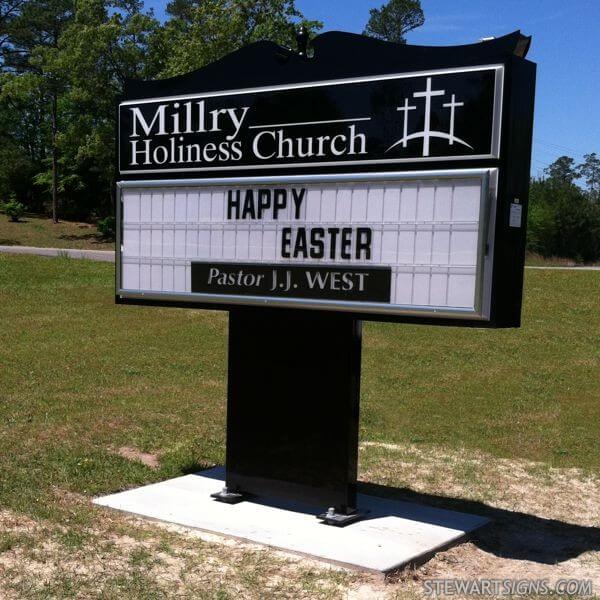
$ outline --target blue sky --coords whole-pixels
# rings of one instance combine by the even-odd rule
[[[406,36],[408,43],[424,45],[450,45],[470,43],[487,36],[498,36],[520,29],[524,34],[534,36],[528,58],[538,64],[532,174],[536,174],[563,153],[579,161],[584,153],[600,151],[600,0],[433,0],[421,0],[426,19],[425,25]],[[307,17],[319,19],[324,23],[324,30],[336,29],[360,33],[368,19],[370,7],[380,7],[383,1],[347,0],[297,0],[297,5]]]
[[[425,25],[407,35],[408,43],[423,45],[450,45],[470,43],[487,36],[499,36],[519,29],[524,33],[534,37],[528,58],[538,64],[538,69],[532,174],[540,174],[544,167],[561,155],[566,154],[580,161],[584,153],[600,151],[600,0],[431,0],[421,0],[426,19]],[[296,0],[296,4],[307,18],[322,20],[324,26],[323,31],[339,30],[361,33],[369,16],[369,9],[381,5],[384,0]],[[146,3],[160,18],[166,4],[157,0],[151,0]]]

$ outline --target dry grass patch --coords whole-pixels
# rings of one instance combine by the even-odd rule
[[[94,224],[61,220],[58,224],[52,222],[51,218],[41,215],[28,214],[17,222],[12,222],[4,215],[0,215],[0,245],[46,247],[103,250],[114,250],[114,242],[107,240],[99,233],[97,228]]]
[[[529,461],[498,460],[481,453],[415,446],[367,442],[361,446],[361,475],[365,491],[491,516],[495,523],[467,542],[437,555],[425,565],[393,574],[386,584],[375,578],[267,548],[177,526],[156,524],[90,505],[89,497],[55,488],[53,493],[66,515],[74,515],[73,521],[64,516],[59,522],[23,517],[7,510],[0,514],[0,598],[134,598],[346,598],[357,600],[376,598],[422,599],[424,581],[433,578],[542,578],[550,581],[570,577],[593,580],[596,589],[600,589],[600,480],[578,469],[557,469]],[[76,519],[79,511],[90,513],[83,519]]]
[[[154,453],[145,453],[135,448],[131,447],[123,446],[116,451],[118,455],[129,460],[137,461],[151,468],[156,469],[160,468],[160,460],[158,454]]]
[[[439,447],[392,444],[376,442],[362,442],[361,447],[361,480],[410,489],[416,492],[431,493],[483,502],[497,508],[526,512],[544,518],[591,526],[600,526],[600,477],[594,473],[574,468],[553,468],[544,463],[513,459],[501,459],[469,449],[455,450]]]
[[[465,512],[475,512],[491,518],[494,523],[476,534],[469,543],[462,544],[441,553],[420,568],[395,575],[393,580],[404,586],[413,587],[430,578],[494,579],[517,578],[547,579],[552,582],[562,578],[592,579],[596,591],[600,590],[600,478],[583,470],[571,468],[561,469],[530,461],[511,459],[498,459],[480,452],[371,442],[361,444],[361,480],[371,482],[365,485],[365,491],[376,492]]]
[[[332,568],[264,548],[172,527],[152,525],[136,519],[112,515],[98,509],[94,528],[77,532],[51,523],[35,522],[4,511],[0,516],[0,528],[4,542],[0,548],[0,598],[132,598],[340,598],[359,577],[337,568]]]

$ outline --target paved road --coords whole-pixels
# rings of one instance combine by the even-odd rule
[[[97,261],[114,262],[115,258],[115,251],[90,250],[72,249],[46,248],[23,246],[0,246],[0,252],[5,253],[20,254],[37,255],[51,257],[66,256],[77,259],[87,259]]]
[[[77,259],[85,259],[108,262],[114,262],[115,258],[115,251],[88,250],[48,248],[43,248],[23,246],[0,246],[0,253],[7,253],[37,255],[50,257],[65,256]],[[594,271],[600,271],[600,266],[582,266],[576,267],[562,266],[527,266],[528,269],[555,270],[571,270]]]

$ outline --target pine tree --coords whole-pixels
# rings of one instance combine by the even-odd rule
[[[600,196],[600,159],[596,153],[584,154],[584,162],[577,168],[578,175],[585,180],[591,198],[596,202]]]
[[[62,33],[74,17],[74,2],[70,0],[29,0],[20,6],[18,14],[13,13],[5,35],[6,39],[2,53],[2,67],[4,74],[2,88],[3,96],[16,104],[26,104],[35,103],[43,120],[41,132],[47,132],[45,143],[49,149],[50,159],[50,186],[52,201],[52,216],[54,223],[58,222],[58,159],[58,139],[60,127],[59,115],[61,98],[67,85],[65,75],[61,70],[59,64],[59,40]],[[43,172],[36,180],[41,183],[45,183],[47,178]]]
[[[570,184],[578,177],[574,159],[567,156],[561,156],[548,166],[544,171],[549,181],[557,185]]]
[[[406,43],[405,34],[414,29],[423,25],[425,19],[420,0],[389,0],[389,2],[378,9],[374,8],[370,10],[370,18],[362,34],[382,40],[399,43]]]

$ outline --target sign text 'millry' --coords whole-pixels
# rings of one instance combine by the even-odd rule
[[[222,108],[206,111],[205,99],[195,102],[189,101],[184,103],[176,102],[172,104],[172,110],[167,114],[168,103],[160,104],[156,109],[151,119],[146,119],[138,106],[130,108],[133,117],[131,138],[140,137],[139,128],[146,136],[155,135],[173,135],[197,133],[216,132],[227,130],[233,130],[226,136],[226,140],[230,141],[236,138],[245,119],[250,107],[228,108]]]

